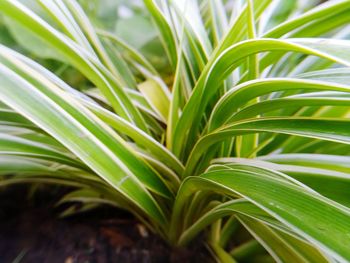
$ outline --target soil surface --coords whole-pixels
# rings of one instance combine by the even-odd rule
[[[30,188],[26,186],[13,186],[0,189],[0,263],[94,263],[135,262],[139,263],[158,262],[179,262],[183,263],[190,262],[212,262],[209,253],[199,241],[196,246],[189,249],[173,250],[164,242],[160,238],[149,232],[130,214],[110,207],[103,207],[87,212],[64,218],[59,218],[59,214],[68,207],[56,206],[57,202],[67,190],[57,187],[42,187]]]

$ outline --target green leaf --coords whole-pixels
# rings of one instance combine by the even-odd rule
[[[224,79],[235,69],[241,64],[241,60],[254,54],[266,51],[298,52],[321,57],[346,65],[350,65],[350,58],[348,55],[350,47],[349,41],[326,41],[314,39],[315,40],[299,40],[255,39],[241,42],[228,48],[220,54],[213,64],[208,63],[208,68],[203,71],[202,75],[198,81],[190,99],[185,108],[178,124],[174,139],[185,142],[186,147],[191,147],[194,143],[201,118],[211,98],[215,95]],[[272,58],[267,55],[263,58],[262,65],[262,69],[274,62]],[[174,150],[176,155],[181,155],[184,149],[180,146]]]
[[[7,16],[11,17],[33,32],[34,32],[66,58],[71,63],[76,67],[96,85],[110,102],[114,108],[120,115],[133,122],[136,122],[139,126],[145,130],[147,130],[143,119],[138,111],[130,101],[121,86],[109,71],[97,60],[75,43],[52,27],[16,0],[10,1],[6,0],[0,2],[1,9]]]
[[[78,168],[82,169],[86,169],[83,164],[71,157],[67,154],[62,154],[57,150],[49,146],[42,143],[38,143],[25,139],[14,136],[9,135],[0,133],[0,155],[14,155],[32,157],[41,159],[45,159],[68,165]]]
[[[328,259],[307,243],[303,241],[287,235],[282,232],[280,233],[261,223],[245,216],[239,215],[238,217],[240,221],[249,231],[265,248],[274,258],[278,262],[301,262],[299,263],[308,262],[329,262],[329,259]]]
[[[285,34],[289,33],[296,29],[300,27],[304,27],[310,22],[314,22],[314,21],[319,23],[319,20],[326,19],[329,21],[331,21],[337,18],[341,12],[350,10],[349,0],[342,0],[340,1],[333,1],[327,2],[322,5],[316,7],[307,12],[302,15],[290,20],[283,23],[277,26],[265,34],[264,37],[275,38],[281,37]],[[309,28],[315,27],[315,24],[311,24]]]
[[[59,61],[65,62],[65,59],[63,59],[59,52],[58,52],[53,48],[47,46],[45,42],[34,34],[27,31],[27,29],[17,22],[15,20],[9,19],[5,17],[4,20],[8,29],[15,40],[20,45],[30,52],[41,58],[48,59],[55,59]]]
[[[223,96],[217,104],[212,113],[209,121],[208,128],[209,131],[219,127],[226,122],[229,122],[232,114],[236,112],[239,108],[243,106],[253,99],[263,95],[278,91],[285,91],[294,90],[299,91],[303,90],[306,91],[308,90],[313,91],[317,90],[324,91],[337,91],[350,93],[350,86],[333,83],[317,81],[282,78],[270,78],[272,79],[255,80],[243,83],[233,88]],[[259,107],[253,105],[251,107]],[[244,112],[237,114],[245,114]],[[264,103],[265,104],[268,102],[261,102]],[[239,115],[237,117],[239,120]]]
[[[165,18],[160,9],[157,5],[154,0],[144,0],[144,3],[151,15],[158,28],[163,45],[167,53],[170,62],[173,68],[175,68],[177,61],[176,43],[174,34]]]
[[[166,86],[161,82],[156,79],[150,79],[143,82],[138,85],[138,88],[155,112],[157,112],[162,118],[165,123],[169,113],[170,98],[170,95],[168,90]]]
[[[1,92],[0,99],[12,108],[19,112],[50,134],[67,147],[113,187],[136,205],[154,220],[160,222],[165,222],[164,215],[152,197],[140,183],[133,174],[134,170],[142,167],[137,165],[138,161],[132,157],[129,153],[123,156],[133,163],[133,167],[126,168],[116,153],[120,151],[116,148],[112,149],[107,146],[103,135],[106,131],[101,130],[96,124],[97,120],[82,107],[71,98],[69,102],[74,103],[74,109],[61,99],[62,93],[53,90],[44,92],[35,87],[2,65],[0,68],[1,72],[0,76],[2,84],[0,87]],[[144,172],[151,170],[145,166]],[[89,130],[89,126],[95,128]],[[60,101],[60,106],[56,103]]]
[[[350,232],[350,210],[320,195],[293,183],[271,176],[267,176],[261,173],[244,170],[229,169],[223,165],[222,169],[207,172],[199,177],[190,177],[183,183],[175,204],[173,220],[176,220],[182,211],[184,203],[195,191],[204,189],[227,194],[233,196],[240,196],[245,198],[256,205],[303,237],[311,243],[319,247],[328,255],[330,255],[340,261],[345,261],[350,259],[350,254],[348,248],[350,244],[349,234]]]

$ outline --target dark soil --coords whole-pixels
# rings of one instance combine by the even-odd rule
[[[210,255],[201,242],[194,242],[198,245],[189,249],[180,249],[174,250],[154,234],[150,233],[130,214],[110,207],[103,207],[87,212],[64,218],[59,218],[58,215],[68,207],[54,206],[67,189],[40,187],[35,189],[34,194],[28,186],[13,186],[5,189],[0,189],[0,263],[94,263],[135,262],[140,263],[145,262],[199,262],[203,263],[210,262]]]

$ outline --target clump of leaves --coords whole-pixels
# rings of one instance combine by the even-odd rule
[[[350,102],[350,41],[345,39],[349,36],[350,0],[330,1],[314,6],[300,6],[294,1],[265,0],[229,1],[210,0],[170,1],[144,0],[145,10],[137,5],[144,21],[151,17],[158,31],[157,37],[146,37],[152,27],[139,33],[143,42],[135,48],[115,34],[96,27],[97,15],[89,18],[76,0],[38,0],[36,6],[30,1],[0,0],[0,7],[8,29],[20,45],[17,49],[27,56],[2,45],[0,49],[0,185],[35,182],[50,183],[73,186],[77,188],[61,201],[80,201],[86,204],[107,203],[130,211],[152,230],[175,246],[185,246],[201,232],[206,232],[207,241],[217,258],[223,262],[275,260],[279,262],[348,262],[350,258],[350,157],[350,122],[348,118]],[[232,241],[246,230],[256,239],[231,248]],[[261,245],[269,254],[261,253]],[[131,27],[123,33],[138,29]],[[49,67],[50,71],[33,60]]]

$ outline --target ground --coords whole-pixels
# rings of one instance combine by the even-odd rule
[[[203,263],[211,261],[209,253],[201,243],[197,242],[189,249],[172,249],[158,237],[148,231],[136,220],[129,214],[111,207],[104,207],[85,213],[65,218],[59,218],[59,214],[64,210],[64,206],[54,206],[67,189],[56,187],[42,187],[12,186],[0,189],[0,263],[94,263],[135,262],[140,263],[145,262],[199,262]]]

